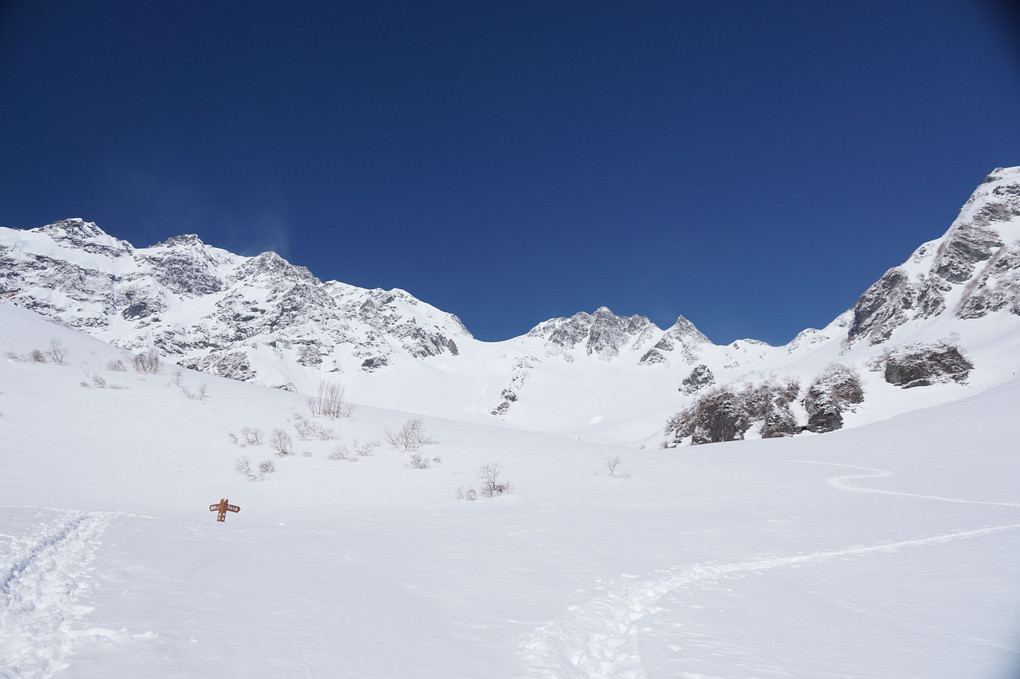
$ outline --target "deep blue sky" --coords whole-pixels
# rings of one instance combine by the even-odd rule
[[[745,336],[783,344],[806,326],[821,327],[854,302],[867,286],[923,242],[941,236],[976,184],[996,166],[1020,164],[1020,45],[1007,6],[972,0],[650,2],[264,2],[8,1],[0,3],[0,225],[29,228],[77,215],[140,247],[185,232],[244,255],[271,249],[329,279],[366,287],[399,287],[459,317],[480,340],[507,339],[548,318],[608,306],[619,314],[642,314],[666,328],[682,313],[718,344]]]

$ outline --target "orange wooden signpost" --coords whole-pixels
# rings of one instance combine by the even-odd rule
[[[228,499],[221,499],[220,503],[210,505],[210,511],[214,511],[218,512],[217,521],[225,522],[226,512],[238,513],[241,510],[239,506],[228,504]]]

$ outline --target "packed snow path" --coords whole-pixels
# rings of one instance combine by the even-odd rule
[[[685,565],[661,571],[664,575],[625,587],[572,609],[568,614],[539,627],[526,637],[520,648],[529,679],[647,679],[648,675],[643,665],[638,648],[639,623],[647,614],[659,612],[657,603],[668,594],[694,586],[703,586],[724,577],[800,565],[809,565],[835,559],[937,545],[1020,529],[1020,522],[1002,525],[949,532],[922,538],[872,544],[784,557],[769,556],[740,562]],[[886,478],[895,475],[889,471],[841,464],[811,463],[851,468],[869,472],[861,475],[831,477],[825,480],[827,485],[845,492],[883,494],[954,503],[1020,507],[1020,503],[990,502],[862,488],[849,483],[853,479]]]
[[[79,603],[80,597],[91,589],[90,564],[94,557],[99,538],[109,524],[109,515],[100,512],[38,510],[35,515],[55,513],[55,517],[40,526],[31,526],[32,532],[25,535],[1,534],[0,543],[5,547],[0,554],[0,679],[46,679],[64,667],[63,658],[69,653],[76,638],[109,634],[108,630],[75,630],[72,624],[92,609]]]

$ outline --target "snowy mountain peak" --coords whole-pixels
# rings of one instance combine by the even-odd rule
[[[133,250],[132,246],[128,243],[108,235],[93,222],[88,222],[80,218],[67,218],[30,231],[44,234],[61,246],[91,253],[115,257],[121,254],[130,254]]]
[[[888,271],[862,295],[853,308],[854,319],[848,333],[851,340],[866,339],[874,344],[887,341],[897,329],[909,321],[928,319],[947,312],[961,318],[976,318],[1002,309],[1020,315],[1020,167],[998,168],[976,189],[946,233],[940,239],[921,245],[905,263]]]
[[[627,317],[614,314],[611,310],[604,306],[599,308],[592,314],[580,312],[569,318],[558,318],[543,322],[531,330],[527,336],[544,338],[550,349],[571,351],[583,346],[586,354],[595,356],[602,360],[608,361],[619,355],[622,349],[632,345],[650,331],[659,329],[645,316],[635,315]]]

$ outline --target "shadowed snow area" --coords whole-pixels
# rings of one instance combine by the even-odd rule
[[[157,373],[136,372],[127,353],[22,309],[0,307],[0,678],[346,677],[636,679],[641,678],[924,677],[1009,679],[1020,673],[1020,479],[1019,382],[1009,375],[1009,351],[997,352],[1001,376],[982,390],[944,383],[930,406],[832,433],[671,449],[626,447],[439,417],[420,417],[427,443],[417,459],[386,441],[416,414],[365,406],[351,388],[352,416],[336,420],[312,417],[305,394],[286,392],[163,365]],[[485,498],[478,468],[496,462],[512,491]],[[45,353],[55,338],[66,355],[61,362],[26,359],[35,348]],[[220,524],[208,507],[223,498],[242,508]],[[277,455],[275,430],[289,435],[291,454]],[[302,422],[315,424],[319,433],[300,437]],[[236,471],[243,458],[251,473]]]

